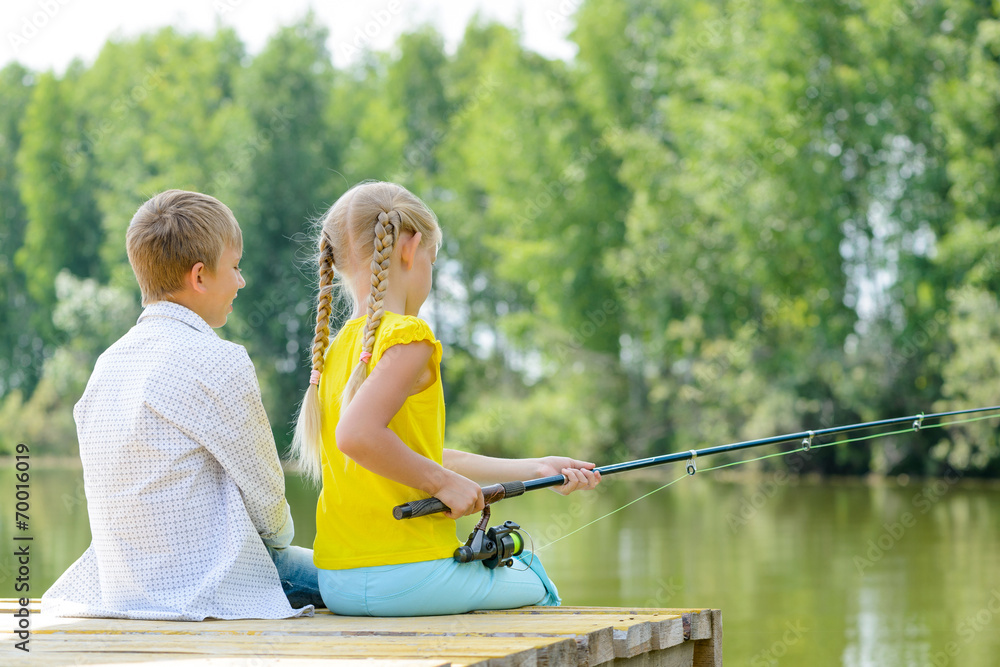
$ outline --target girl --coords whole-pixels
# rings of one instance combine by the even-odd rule
[[[600,480],[591,463],[560,457],[508,460],[443,449],[445,414],[440,373],[441,345],[426,322],[416,317],[430,290],[433,266],[442,236],[435,216],[421,200],[396,183],[371,182],[354,186],[324,215],[319,242],[319,291],[310,383],[302,403],[293,444],[293,454],[309,477],[322,480],[314,554],[323,601],[336,614],[386,616],[433,615],[541,604],[558,605],[558,594],[535,556],[508,568],[488,569],[478,562],[460,564],[451,557],[459,545],[454,519],[483,509],[482,483],[529,479],[562,473],[568,478],[560,493],[594,488]],[[395,505],[429,495],[441,499],[452,511],[409,521],[394,521],[391,511]],[[355,305],[354,316],[330,343],[329,323],[335,275]]]

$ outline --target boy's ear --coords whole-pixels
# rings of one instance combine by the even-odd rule
[[[202,279],[202,275],[206,272],[206,265],[202,262],[197,262],[185,275],[184,284],[185,288],[200,293],[206,292],[206,288]]]
[[[405,269],[412,268],[416,253],[421,241],[421,232],[417,233],[400,242],[400,259]]]

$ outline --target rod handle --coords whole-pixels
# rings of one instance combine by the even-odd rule
[[[450,510],[442,501],[434,497],[408,502],[393,508],[393,515],[396,520],[410,519]],[[525,484],[520,481],[512,481],[487,486],[482,488],[485,505],[490,505],[508,497],[515,497],[521,495],[525,492]]]
[[[412,501],[399,505],[393,508],[393,515],[396,520],[415,518],[431,514],[448,511],[450,509],[441,501],[435,497]]]

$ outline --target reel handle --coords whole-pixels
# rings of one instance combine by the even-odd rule
[[[414,518],[431,514],[448,511],[449,509],[443,502],[434,497],[408,502],[393,508],[393,517],[398,520]],[[482,488],[485,504],[487,506],[506,498],[522,495],[525,491],[524,483],[520,481],[512,481],[487,486]]]

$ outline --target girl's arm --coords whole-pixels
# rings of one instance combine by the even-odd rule
[[[456,518],[483,510],[484,501],[480,485],[411,450],[388,426],[416,385],[431,359],[434,347],[426,341],[390,346],[342,414],[336,429],[337,445],[341,452],[371,472],[437,497],[451,509],[447,516]]]
[[[591,490],[600,482],[600,473],[593,471],[595,464],[564,457],[551,456],[542,458],[508,459],[489,457],[456,450],[445,449],[443,457],[444,467],[483,484],[489,484],[508,481],[523,481],[562,474],[568,478],[567,482],[553,490],[565,495],[577,490]]]

